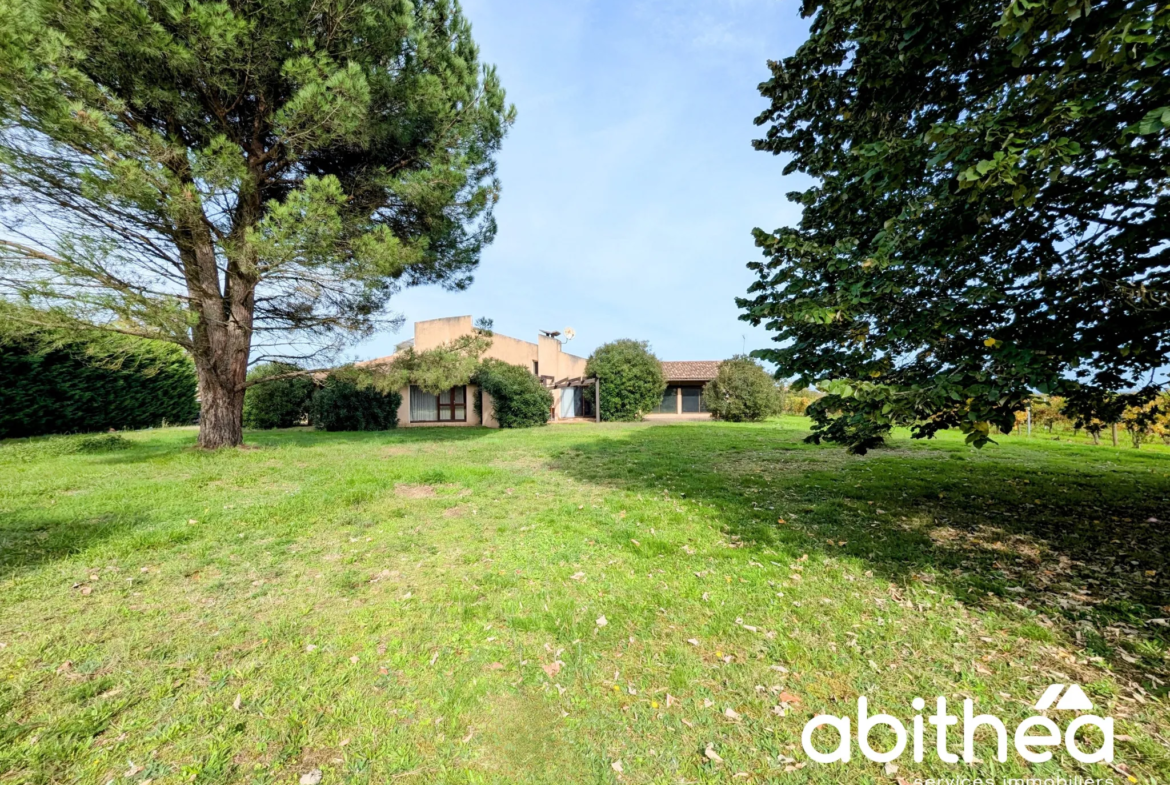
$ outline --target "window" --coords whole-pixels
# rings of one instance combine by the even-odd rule
[[[410,422],[466,422],[466,386],[456,386],[437,395],[429,394],[412,385],[410,389]]]
[[[674,386],[668,386],[664,392],[662,400],[655,412],[660,413],[673,414],[677,413],[677,407],[676,400],[678,387]]]
[[[702,398],[702,387],[682,387],[682,413],[697,413],[706,412],[706,408]]]

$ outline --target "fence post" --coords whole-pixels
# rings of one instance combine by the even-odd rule
[[[1032,406],[1030,403],[1027,409],[1027,435],[1029,438],[1032,434]]]
[[[598,377],[595,377],[595,422],[600,424],[600,381]]]

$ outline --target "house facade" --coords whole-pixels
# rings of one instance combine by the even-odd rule
[[[583,387],[593,383],[584,379],[586,359],[565,352],[561,343],[554,337],[539,334],[536,342],[525,341],[494,332],[491,345],[483,356],[526,368],[541,379],[553,394],[552,422],[577,421],[593,418],[592,407],[582,394]],[[436,426],[475,426],[499,427],[490,396],[482,393],[475,384],[456,386],[435,396],[412,385],[401,390],[402,402],[399,412],[399,427]],[[389,362],[401,351],[412,345],[417,352],[432,349],[474,332],[472,317],[468,315],[421,321],[414,323],[414,337],[398,344],[396,354],[369,361],[369,365]],[[482,416],[476,414],[475,400],[480,399]]]
[[[678,418],[687,419],[710,419],[711,415],[707,410],[702,398],[702,388],[715,377],[720,361],[663,361],[662,366],[667,385],[660,405],[653,411],[647,414],[648,419]]]
[[[533,343],[494,332],[491,345],[483,356],[526,368],[541,380],[554,396],[550,422],[556,423],[598,420],[596,409],[585,392],[586,388],[596,388],[596,381],[585,376],[586,359],[566,352],[555,334],[540,334]],[[437,395],[428,393],[413,385],[401,390],[402,401],[399,411],[399,427],[440,426],[474,426],[499,427],[491,397],[469,383],[456,386]],[[668,384],[660,406],[646,416],[650,418],[679,417],[686,419],[710,418],[701,401],[702,386],[714,376],[719,363],[715,361],[662,362]],[[361,363],[367,365],[390,362],[400,352],[411,346],[418,352],[433,349],[475,332],[472,317],[468,315],[415,322],[413,337],[398,344],[395,354]],[[477,414],[475,403],[478,398],[481,414]]]

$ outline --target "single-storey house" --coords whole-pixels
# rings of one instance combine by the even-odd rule
[[[541,333],[535,342],[521,340],[496,332],[484,356],[529,369],[553,394],[552,423],[597,420],[596,409],[584,394],[585,387],[595,387],[597,381],[585,376],[586,359],[566,352],[556,333]],[[399,427],[481,425],[498,428],[491,399],[471,383],[454,387],[437,395],[427,393],[412,385],[402,391],[402,402],[399,414]],[[700,392],[706,381],[713,377],[719,362],[663,362],[663,368],[669,384],[661,405],[650,417],[671,414],[699,418],[709,417],[702,405]],[[475,329],[470,315],[414,322],[414,337],[398,344],[394,355],[367,361],[363,365],[389,362],[400,352],[411,346],[417,351],[432,349],[472,333]],[[481,402],[482,419],[476,413],[474,403],[478,395]]]
[[[664,416],[682,417],[686,419],[711,419],[702,398],[702,390],[706,383],[715,378],[720,361],[663,361],[662,366],[667,385],[659,407],[647,415],[648,419],[662,418]]]

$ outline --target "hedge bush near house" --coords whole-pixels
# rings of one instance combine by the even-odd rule
[[[521,428],[545,425],[550,420],[553,394],[541,384],[540,380],[524,367],[510,364],[496,359],[485,359],[480,364],[471,381],[492,397],[496,418],[501,428]],[[478,395],[473,404],[482,421],[482,404]]]
[[[314,393],[311,408],[311,421],[317,428],[329,431],[364,431],[393,429],[398,426],[398,410],[403,397],[396,391],[383,391],[360,379],[358,375],[345,369],[340,369],[329,374],[319,389]]]
[[[600,418],[607,421],[631,421],[640,419],[644,414],[653,410],[660,404],[666,385],[660,360],[652,353],[647,342],[628,339],[622,339],[600,346],[590,357],[586,366],[586,376],[596,376],[600,383]],[[592,388],[585,388],[585,395],[592,397]]]
[[[245,427],[261,429],[285,428],[303,424],[308,417],[316,387],[312,379],[307,376],[292,377],[261,381],[268,378],[301,371],[299,366],[289,363],[274,362],[258,366],[248,373],[248,382],[260,382],[246,389],[242,422]]]
[[[737,356],[720,363],[715,378],[708,382],[703,389],[703,398],[707,409],[717,418],[734,422],[759,421],[781,412],[782,398],[774,379],[754,360],[745,356]]]
[[[169,344],[107,333],[65,334],[50,330],[20,329],[0,322],[0,407],[0,438],[144,428],[165,424],[192,424],[198,413],[196,374],[192,363],[182,350]]]

